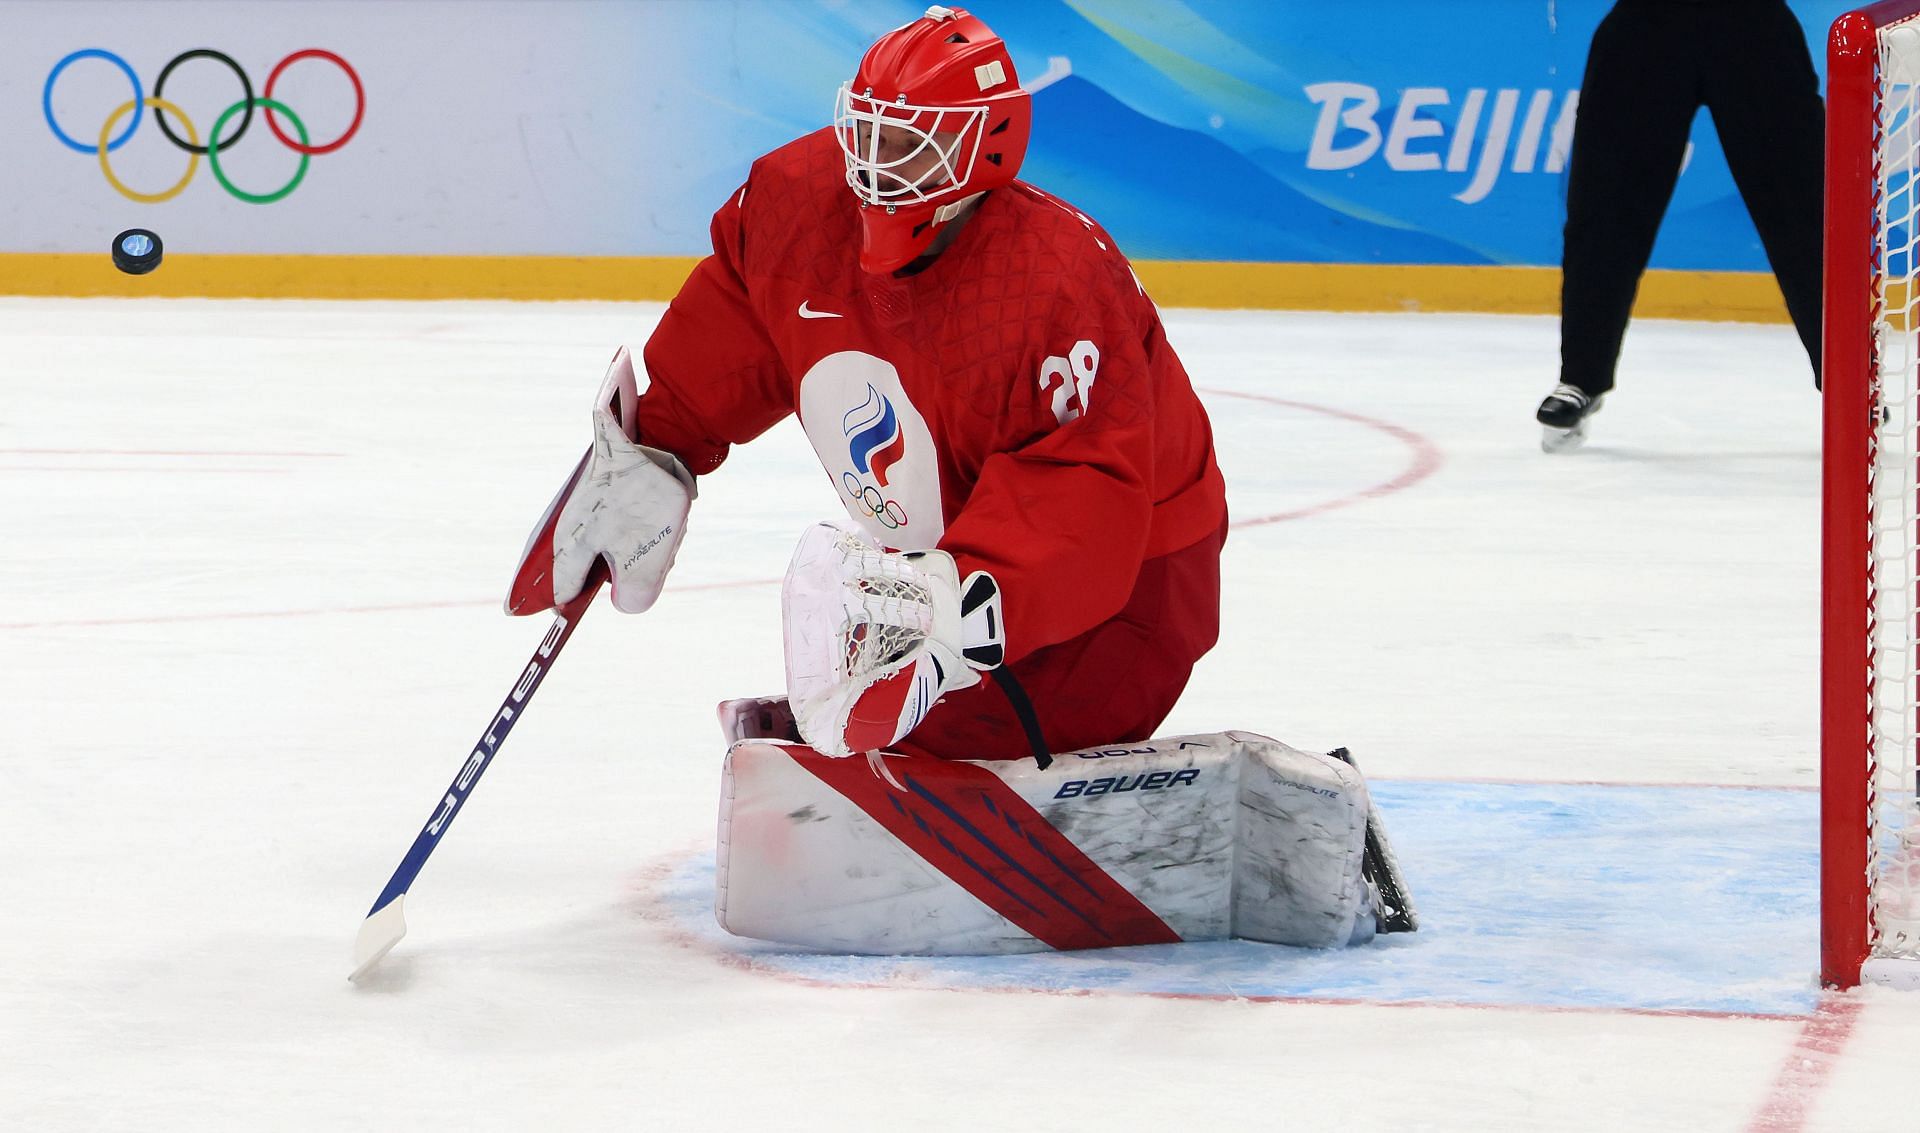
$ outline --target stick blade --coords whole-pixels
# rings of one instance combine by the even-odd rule
[[[354,967],[348,978],[356,981],[369,971],[405,936],[406,930],[403,908],[404,898],[404,893],[371,914],[364,920],[356,938],[353,955]]]

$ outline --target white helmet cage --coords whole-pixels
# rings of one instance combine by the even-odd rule
[[[913,105],[901,100],[889,103],[871,98],[871,92],[855,93],[848,82],[839,88],[835,117],[835,132],[846,162],[846,181],[864,204],[894,207],[936,201],[965,189],[978,154],[988,108]],[[914,143],[903,155],[882,161],[880,156],[882,127],[897,137],[903,133]],[[925,167],[909,178],[907,169],[925,163]]]

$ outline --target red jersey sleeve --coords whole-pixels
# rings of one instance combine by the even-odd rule
[[[639,400],[639,433],[644,442],[675,454],[696,474],[711,472],[723,462],[731,446],[752,440],[793,411],[792,385],[749,295],[743,270],[748,235],[744,206],[753,188],[752,179],[715,214],[711,227],[713,253],[699,263],[673,300],[645,347],[642,356],[651,383]]]
[[[1156,313],[1128,276],[1117,285],[1075,296],[1052,320],[1050,358],[1035,367],[1034,409],[1049,425],[1062,414],[1067,420],[1025,444],[986,458],[974,489],[939,541],[965,573],[984,568],[997,578],[1003,594],[1009,660],[1085,632],[1116,614],[1127,603],[1144,560],[1196,542],[1225,522],[1224,494],[1212,453],[1210,428],[1184,371],[1164,337]]]

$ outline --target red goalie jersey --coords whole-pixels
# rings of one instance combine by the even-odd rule
[[[797,413],[842,505],[879,543],[891,549],[943,548],[954,556],[961,575],[986,569],[1002,587],[1008,662],[1031,698],[1052,751],[1147,738],[1171,709],[1198,658],[1215,642],[1218,624],[1218,558],[1226,527],[1225,499],[1207,418],[1149,300],[1108,234],[1069,205],[1018,180],[987,194],[949,246],[918,271],[873,274],[860,268],[860,214],[833,131],[821,130],[765,156],[712,221],[713,254],[697,266],[643,351],[651,384],[639,402],[639,435],[703,475],[789,413]],[[1016,717],[999,690],[987,682],[947,696],[899,748],[952,758],[1018,758],[1029,750]]]

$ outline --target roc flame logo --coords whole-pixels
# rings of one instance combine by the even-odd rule
[[[869,383],[866,401],[843,417],[842,432],[849,440],[849,455],[855,470],[863,474],[871,474],[880,487],[888,486],[887,470],[904,455],[905,441],[894,406]]]

